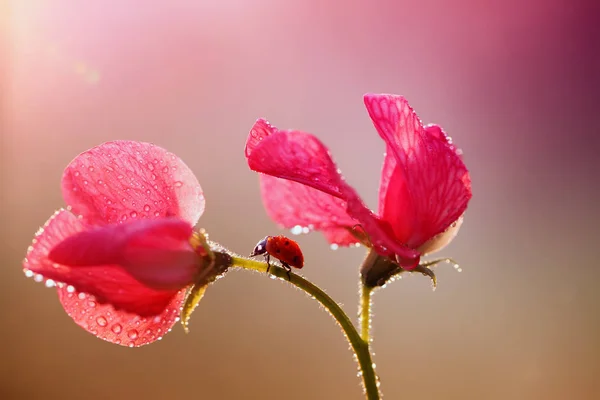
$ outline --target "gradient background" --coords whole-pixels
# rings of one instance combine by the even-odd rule
[[[247,254],[261,237],[280,232],[263,211],[257,176],[247,168],[243,150],[246,136],[256,117],[265,117],[278,127],[300,129],[317,134],[328,146],[345,175],[372,208],[376,206],[383,147],[361,102],[365,91],[405,94],[424,122],[439,122],[462,149],[472,177],[474,194],[459,237],[440,255],[456,257],[465,271],[459,274],[447,265],[437,270],[441,286],[433,294],[428,280],[416,274],[375,295],[375,359],[386,399],[600,399],[600,304],[598,252],[600,141],[597,4],[564,0],[502,1],[400,1],[236,0],[140,2],[135,6],[116,0],[78,2],[17,0],[1,5],[2,40],[0,44],[1,157],[0,258],[0,398],[11,399],[362,399],[356,367],[342,334],[327,314],[300,292],[256,274],[234,271],[212,287],[193,317],[189,336],[178,326],[159,343],[134,350],[99,341],[75,325],[63,311],[53,291],[24,278],[20,264],[35,231],[63,202],[59,187],[62,170],[76,154],[110,139],[152,141],[180,156],[198,176],[207,197],[207,210],[199,222],[218,241],[236,252]],[[331,251],[320,233],[297,237],[307,257],[303,274],[327,290],[351,315],[355,315],[357,267],[365,254],[361,248]]]

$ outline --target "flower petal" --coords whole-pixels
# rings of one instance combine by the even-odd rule
[[[64,199],[75,214],[81,215],[86,222],[100,225],[121,222],[137,218],[152,218],[170,216],[178,216],[195,225],[204,210],[205,202],[202,190],[192,171],[176,156],[157,146],[147,143],[128,141],[115,141],[102,144],[80,154],[68,165],[63,174],[62,185]]]
[[[133,221],[122,224],[113,224],[82,231],[63,240],[52,249],[48,255],[49,261],[71,267],[100,266],[112,264],[121,266],[136,279],[146,285],[156,289],[173,289],[178,290],[190,284],[198,269],[198,258],[189,241],[192,235],[192,227],[187,221],[174,217],[151,220],[146,219]]]
[[[45,225],[36,235],[32,245],[29,249],[24,264],[25,270],[51,280],[73,286],[78,291],[93,295],[99,303],[111,303],[115,309],[120,309],[143,316],[153,316],[162,314],[177,294],[179,290],[157,290],[149,287],[136,280],[119,265],[109,264],[104,265],[71,267],[52,262],[48,257],[50,250],[69,237],[85,230],[87,226],[70,212],[60,209]]]
[[[357,221],[349,216],[346,211],[346,201],[297,182],[282,179],[267,175],[260,174],[260,182],[263,202],[268,215],[277,223],[288,229],[298,226],[325,232],[334,229],[338,234],[331,236],[325,235],[331,244],[346,245],[357,242],[347,229],[355,225]],[[343,231],[347,234],[339,234]]]
[[[66,312],[74,321],[79,326],[99,338],[115,344],[132,347],[142,346],[161,339],[164,335],[170,331],[179,318],[179,312],[185,297],[185,290],[180,290],[167,305],[161,313],[155,316],[143,317],[121,310],[116,310],[111,304],[101,304],[91,295],[79,292],[73,292],[70,287],[58,288],[59,299]]]
[[[386,141],[387,153],[395,156],[395,166],[386,155],[380,194],[381,217],[390,224],[399,239],[412,247],[418,247],[434,236],[444,231],[463,214],[471,197],[471,190],[469,174],[456,149],[438,125],[424,128],[416,114],[403,97],[395,95],[384,95],[366,94],[364,100],[368,111],[379,134]]]
[[[281,131],[269,125],[263,120],[258,120],[250,133],[246,146],[246,152],[250,169],[275,177],[297,182],[343,200],[346,204],[346,213],[352,218],[358,221],[369,235],[373,245],[382,255],[388,255],[397,254],[404,258],[416,259],[418,252],[408,248],[398,242],[382,228],[381,222],[364,204],[354,189],[347,184],[332,159],[327,148],[314,135],[296,131]],[[281,195],[276,190],[272,193],[263,191],[263,198]],[[307,205],[301,204],[295,213],[303,213]],[[290,208],[285,212],[291,212]],[[332,213],[332,217],[337,214]]]

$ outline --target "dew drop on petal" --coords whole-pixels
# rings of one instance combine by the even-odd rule
[[[167,173],[169,172],[169,168],[166,166],[164,167],[163,167],[162,171],[163,173]]]
[[[138,331],[134,329],[133,329],[128,332],[128,337],[133,340],[137,338],[138,336]]]
[[[302,229],[302,233],[306,234],[310,232],[310,229],[307,227],[303,227]]]
[[[98,185],[102,185],[105,183],[101,180],[98,180],[97,184],[98,182]]]
[[[122,327],[121,325],[117,323],[112,326],[111,329],[113,333],[118,334],[122,331]]]
[[[84,180],[83,183],[84,185],[88,185],[88,181],[86,180]]]
[[[144,209],[143,207],[144,211],[148,212],[149,210],[150,212],[150,206],[148,204],[144,205]]]
[[[100,316],[96,318],[96,323],[101,327],[103,327],[107,325],[107,321],[105,317],[101,316]]]
[[[161,216],[160,215],[160,212],[156,211],[154,215],[157,217]]]
[[[296,225],[290,230],[293,235],[300,235],[302,232],[302,226],[298,225]]]
[[[130,213],[130,214],[132,218],[136,218],[137,216],[137,212],[133,211]]]
[[[44,278],[41,274],[36,274],[34,277],[34,281],[40,283],[38,282],[42,282],[44,279]]]
[[[76,177],[80,176],[80,172],[79,171],[75,171],[74,174],[75,178]]]
[[[75,289],[72,285],[68,285],[66,290],[67,290],[68,293],[72,293],[76,290]]]
[[[123,215],[122,218],[123,221],[126,221],[127,219],[127,215]]]
[[[56,285],[54,281],[50,279],[49,279],[45,281],[45,286],[49,288],[54,287]]]
[[[88,302],[88,306],[91,308],[97,307],[96,306],[96,302],[91,300]]]
[[[86,298],[86,294],[82,292],[81,291],[78,295],[78,298],[82,300]]]
[[[180,188],[178,187],[182,187],[183,183],[180,181],[176,181],[175,183],[174,181],[174,186]]]
[[[339,247],[339,245],[334,243],[335,244],[331,244],[330,247],[331,250],[337,250]]]
[[[155,167],[152,163],[148,163],[147,165],[148,169],[150,169],[152,172],[155,168]]]

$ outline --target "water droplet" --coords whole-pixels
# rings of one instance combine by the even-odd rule
[[[302,233],[302,226],[298,225],[296,225],[289,231],[294,235],[298,235]]]
[[[159,217],[160,216],[160,212],[157,211],[153,214],[157,217]]]
[[[84,180],[83,183],[84,185],[88,185],[88,181],[86,180]]]
[[[111,205],[112,203],[113,202],[109,199],[107,199],[106,202],[107,205]]]
[[[146,204],[146,206],[145,204],[143,209],[145,209],[143,210],[147,212],[150,211],[150,206]]]
[[[91,308],[95,308],[96,306],[96,302],[91,300],[88,302],[88,306]]]
[[[174,186],[180,188],[178,187],[182,187],[183,183],[180,181],[176,181],[175,183],[174,181]]]
[[[147,165],[148,169],[150,169],[152,172],[155,168],[155,167],[152,163],[148,163]]]
[[[116,177],[119,179],[123,179],[124,177],[124,176],[120,174]]]
[[[78,295],[78,298],[82,300],[86,298],[86,294],[82,292],[81,291]]]
[[[164,173],[168,173],[169,169],[166,165],[164,168],[163,166],[162,172]]]
[[[118,334],[122,331],[122,327],[121,325],[117,323],[112,326],[111,329],[113,333]]]
[[[138,336],[138,331],[134,329],[133,329],[128,332],[128,337],[133,340],[137,338]]]
[[[95,167],[91,166],[88,168],[90,172],[94,172],[94,168]]]
[[[146,191],[147,196],[148,195],[152,194],[151,193],[151,192],[148,188]]]
[[[68,285],[66,290],[67,290],[68,293],[72,293],[76,290],[75,289],[73,286],[69,285]]]
[[[45,286],[49,288],[50,288],[55,286],[55,282],[53,280],[49,279],[47,281],[46,279]]]
[[[303,227],[302,229],[302,233],[306,234],[310,232],[310,229],[307,227]]]
[[[136,218],[137,216],[137,212],[133,211],[130,213],[130,214],[132,218]]]
[[[128,346],[128,347],[133,348],[134,347],[134,343],[132,342],[130,342]]]
[[[100,316],[96,318],[96,323],[101,327],[103,327],[107,325],[107,321],[105,317],[101,316]]]
[[[122,218],[123,221],[126,221],[127,219],[127,215],[123,215]]]
[[[152,181],[153,180],[156,180],[157,176],[153,173],[151,176]]]
[[[33,271],[29,270],[25,270],[25,276],[29,278],[33,277],[34,274]]]
[[[81,174],[80,173],[79,171],[75,171],[74,174],[75,177],[77,177]]]
[[[39,282],[38,283],[43,281],[44,279],[44,277],[40,274],[36,274],[33,279],[34,279],[35,282]]]
[[[101,180],[98,180],[97,184],[98,182],[98,185],[102,185],[105,183]]]
[[[339,247],[339,245],[334,243],[335,244],[331,244],[330,247],[331,250],[337,250]]]

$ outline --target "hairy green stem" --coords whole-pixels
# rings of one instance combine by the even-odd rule
[[[271,265],[269,273],[288,282],[304,291],[320,303],[335,319],[341,327],[345,334],[358,360],[366,396],[368,400],[379,400],[380,398],[378,379],[375,373],[369,347],[369,342],[362,339],[355,327],[347,315],[338,304],[321,289],[309,281],[293,273],[289,282],[286,270],[276,265]],[[240,257],[232,256],[232,266],[266,273],[267,265],[265,262],[261,262]]]
[[[360,299],[359,318],[359,322],[361,329],[361,337],[364,342],[370,343],[371,307],[371,296],[373,289],[372,287],[368,287],[361,282],[360,289]]]

